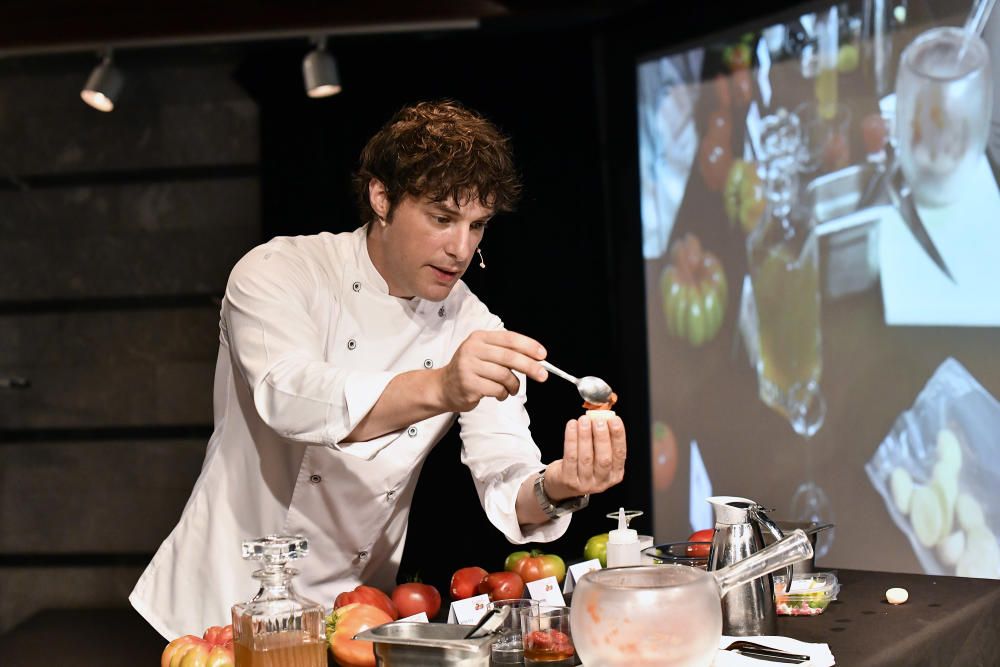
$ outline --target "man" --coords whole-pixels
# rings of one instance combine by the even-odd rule
[[[240,560],[240,541],[269,534],[302,534],[310,540],[311,556],[298,563],[297,590],[324,605],[361,582],[389,590],[394,584],[403,547],[410,504],[422,461],[458,416],[465,464],[470,468],[487,518],[513,542],[550,541],[565,533],[571,511],[585,505],[588,494],[602,491],[622,480],[626,450],[625,429],[619,418],[592,423],[585,417],[566,423],[563,458],[543,466],[524,411],[526,377],[545,381],[544,348],[529,337],[510,331],[459,281],[473,259],[493,213],[512,210],[520,191],[507,140],[489,121],[453,102],[420,103],[399,111],[365,146],[356,182],[364,225],[352,233],[274,239],[252,250],[233,268],[221,309],[219,353],[214,391],[215,425],[201,473],[179,523],[159,549],[129,598],[137,610],[167,639],[229,622],[229,607],[254,595],[253,564]]]

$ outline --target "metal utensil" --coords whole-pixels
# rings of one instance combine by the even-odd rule
[[[890,197],[907,227],[922,248],[938,267],[952,282],[956,282],[944,260],[927,231],[920,217],[913,199],[911,189],[904,179],[901,168],[897,162],[886,182]]]
[[[787,651],[744,640],[739,640],[733,642],[723,650],[732,651],[746,656],[762,660],[795,664],[805,662],[810,660],[810,656],[802,654],[795,654]]]
[[[487,636],[495,633],[502,625],[511,611],[510,606],[503,606],[499,607],[495,607],[486,612],[480,620],[462,639],[473,639]]]
[[[606,382],[599,378],[592,376],[585,376],[581,378],[577,378],[565,372],[546,361],[541,361],[540,365],[550,372],[576,385],[579,393],[582,398],[589,403],[596,404],[608,403],[611,397],[612,389]]]

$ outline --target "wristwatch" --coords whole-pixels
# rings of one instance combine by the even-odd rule
[[[535,496],[543,512],[552,520],[581,509],[585,507],[589,504],[589,494],[573,497],[554,504],[544,490],[544,480],[545,470],[541,470],[533,485]]]

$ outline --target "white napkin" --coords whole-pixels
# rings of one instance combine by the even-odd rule
[[[761,660],[742,655],[732,651],[721,650],[735,641],[740,640],[749,641],[772,648],[810,656],[810,660],[799,664],[809,667],[830,667],[835,665],[835,661],[827,643],[808,643],[782,636],[767,636],[733,637],[723,635],[720,640],[719,645],[720,649],[712,667],[729,667],[771,665],[779,664],[772,661]]]

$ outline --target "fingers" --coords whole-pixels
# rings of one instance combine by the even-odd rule
[[[562,483],[566,486],[574,489],[579,487],[579,480],[577,475],[578,461],[578,424],[576,420],[571,420],[566,424],[564,440],[563,462],[561,468],[563,475]]]
[[[588,417],[584,416],[577,421],[577,476],[580,488],[588,489],[593,487],[595,479],[594,474],[594,448],[592,422]]]
[[[613,457],[611,437],[608,422],[602,419],[594,420],[592,425],[594,458],[592,475],[595,485],[602,490],[608,486],[611,478],[613,463]]]
[[[498,330],[478,332],[483,345],[479,352],[480,357],[485,360],[520,372],[537,381],[543,381],[547,380],[548,372],[537,363],[547,355],[543,346],[533,339],[515,332]]]
[[[614,417],[609,423],[610,434],[611,438],[612,460],[611,476],[610,481],[612,485],[621,482],[624,476],[625,462],[627,455],[627,442],[625,429],[622,420],[618,417]]]

